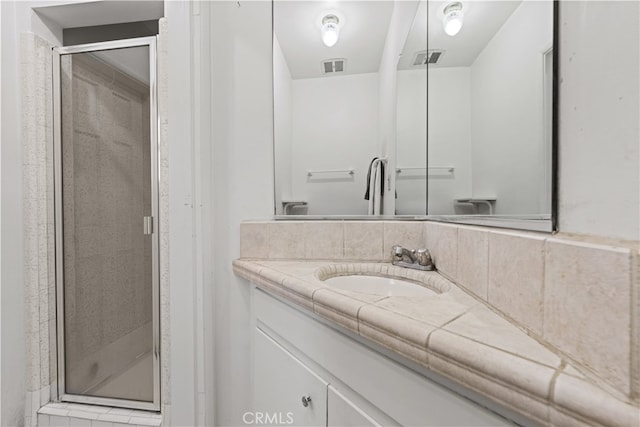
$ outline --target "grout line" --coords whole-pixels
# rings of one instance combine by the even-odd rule
[[[631,293],[630,298],[631,303],[630,312],[631,316],[630,327],[631,332],[630,343],[630,375],[631,373],[630,396],[631,400],[636,402],[640,401],[640,304],[640,251],[631,251],[630,256],[630,264],[631,268],[629,280],[630,280]]]
[[[550,381],[547,396],[549,403],[553,403],[555,396],[555,388],[557,380],[562,371],[566,368],[567,364],[566,360],[561,359],[561,363],[559,367],[555,371]]]
[[[381,247],[382,258],[384,261],[385,257],[385,243],[386,225],[386,221],[382,221],[382,249]]]
[[[543,243],[542,260],[542,281],[541,292],[542,302],[541,325],[541,329],[539,333],[541,338],[544,339],[545,333],[545,326],[547,306],[545,302],[546,302],[547,282],[546,274],[547,270],[547,265],[548,253],[549,249],[547,240],[545,239]]]
[[[437,329],[442,329],[446,326],[457,320],[463,316],[471,311],[474,307],[475,306],[470,306],[472,307],[468,307],[465,311],[454,317],[449,320],[443,324],[438,327]]]
[[[427,354],[426,356],[427,362],[427,366],[430,366],[429,360],[431,351],[429,349],[429,345],[432,335],[437,331],[441,329],[437,328],[433,330],[427,335],[427,336],[425,344],[425,349]]]
[[[342,254],[340,260],[344,261],[346,257],[346,226],[347,226],[345,221],[341,221],[342,228],[341,226],[342,236],[342,246],[341,244],[342,250]]]
[[[490,279],[490,260],[489,256],[490,248],[490,237],[489,232],[484,233],[486,236],[485,246],[486,252],[486,261],[485,284],[484,295],[481,299],[486,303],[488,303],[489,281]]]
[[[455,238],[452,240],[455,242],[456,246],[454,257],[455,257],[454,270],[455,271],[451,274],[456,277],[456,282],[460,281],[459,280],[459,258],[458,254],[459,238],[459,227],[455,227],[454,230],[455,234]]]
[[[491,259],[492,259],[491,254],[491,247],[492,233],[493,232],[489,231],[487,237],[487,283],[486,298],[484,301],[488,304],[490,304],[490,295],[491,283],[492,273],[491,264],[492,266]]]
[[[552,369],[556,369],[554,367],[544,363],[539,360],[533,359],[522,355],[487,343],[470,337],[457,332],[439,328],[438,329],[466,340],[472,342],[479,344],[485,347],[490,348],[503,353],[510,355],[537,365],[543,367]],[[547,349],[549,352],[557,357],[562,361],[565,361],[560,356],[556,354],[551,350]]]

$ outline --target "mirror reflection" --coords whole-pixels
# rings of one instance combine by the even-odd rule
[[[280,1],[274,1],[275,198],[277,215],[356,216],[377,215],[461,215],[525,216],[531,218],[550,218],[551,180],[553,1],[542,1]]]
[[[384,193],[389,191],[389,181],[383,190],[383,183],[388,180],[389,168],[386,164],[387,153],[381,149],[380,120],[382,103],[396,103],[393,98],[382,99],[381,84],[394,84],[393,80],[383,81],[380,71],[386,41],[394,8],[394,1],[317,2],[313,1],[275,1],[274,6],[274,86],[276,178],[276,214],[341,215],[365,215],[370,213],[382,214]],[[375,157],[384,159],[378,173],[378,191],[369,191],[369,200],[364,199],[368,189],[367,173]],[[381,175],[384,167],[386,177]]]
[[[551,210],[551,159],[553,75],[552,71],[553,23],[553,3],[549,1],[475,1],[469,2],[429,1],[428,48],[428,148],[429,152],[428,213],[432,215],[471,214],[502,215],[524,215],[534,218],[549,218]],[[451,7],[456,7],[460,26],[454,36],[447,34],[447,24],[451,25]],[[405,142],[399,139],[398,155],[408,150],[400,146]]]

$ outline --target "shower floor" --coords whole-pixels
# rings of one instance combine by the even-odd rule
[[[149,401],[153,401],[153,364],[152,353],[148,352],[140,356],[128,367],[117,375],[110,378],[99,384],[90,391],[91,395],[103,397],[115,397],[128,400]]]

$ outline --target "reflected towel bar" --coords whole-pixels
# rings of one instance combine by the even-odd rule
[[[399,167],[397,168],[396,169],[396,174],[400,174],[406,171],[421,171],[426,172],[428,168],[422,167]],[[442,171],[446,173],[453,174],[455,170],[455,168],[451,166],[444,166],[442,167],[429,167],[428,170],[429,172],[434,171]]]
[[[317,174],[330,174],[335,173],[339,174],[341,173],[345,173],[351,176],[353,176],[355,172],[353,168],[351,169],[329,170],[317,170],[311,171],[310,169],[307,173],[307,176],[310,177]]]

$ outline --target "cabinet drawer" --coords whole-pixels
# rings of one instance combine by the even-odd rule
[[[368,426],[377,427],[383,425],[375,420],[368,414],[360,408],[333,386],[329,385],[328,390],[328,427],[370,427]]]
[[[257,425],[327,426],[327,382],[310,370],[291,354],[259,329],[254,330],[254,362],[253,413],[248,415],[253,420],[245,420]],[[303,404],[302,398],[311,400]]]

